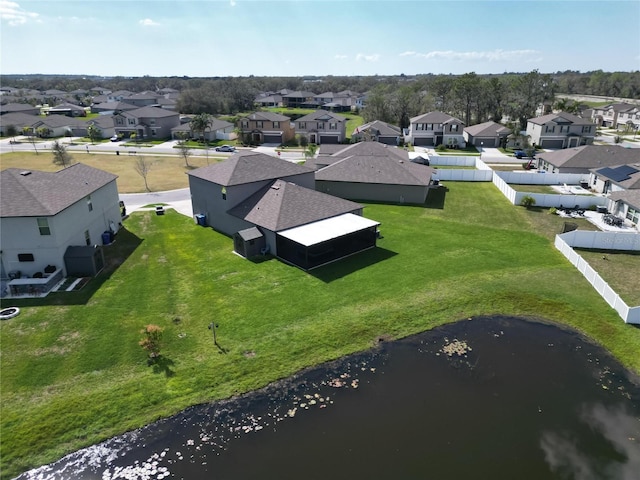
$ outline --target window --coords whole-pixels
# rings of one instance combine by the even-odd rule
[[[93,209],[92,201],[91,199],[91,195],[89,195],[86,197],[88,209],[91,212]]]
[[[227,199],[227,192],[225,187],[222,187],[221,191],[222,195],[222,199],[225,200]]]
[[[152,129],[151,132],[151,136],[154,137],[156,136],[156,129]]]
[[[299,128],[302,129],[306,129],[306,123],[304,122],[300,122],[299,124]]]
[[[453,124],[449,127],[451,127],[451,132],[457,132],[458,130],[459,125],[457,124]]]
[[[323,129],[325,128],[325,124],[322,122],[318,122],[317,124],[317,128],[319,129]]]
[[[555,130],[555,126],[553,125],[546,125],[545,128],[545,132],[548,133],[553,133]]]
[[[337,130],[337,123],[333,122],[330,122],[329,125],[329,129],[332,130]]]
[[[153,118],[151,119],[150,120],[150,125],[152,126],[156,125],[156,120],[157,119]]]
[[[582,131],[582,133],[590,133],[591,131],[591,126],[583,126]]]
[[[595,186],[597,182],[598,178],[598,177],[594,175],[592,185],[594,185]]]
[[[131,118],[129,119],[128,120],[128,125],[136,125],[136,123],[135,119]]]
[[[23,254],[18,254],[18,261],[21,262],[33,262],[34,260],[34,255],[30,253],[21,253]]]
[[[640,211],[633,208],[629,208],[625,217],[634,223],[637,224],[640,222]]]
[[[38,218],[37,220],[37,224],[39,229],[40,235],[44,236],[45,235],[51,235],[51,233],[47,218]]]
[[[425,124],[416,124],[416,130],[419,131],[425,130]]]
[[[426,130],[430,130],[430,131],[434,130],[434,124],[426,124]]]
[[[274,121],[273,124],[273,128],[280,128],[280,122],[278,121]]]
[[[122,118],[118,117],[116,120],[116,124],[119,125],[123,125],[124,123]]]
[[[86,245],[89,246],[91,245],[91,239],[89,230],[85,230],[84,234],[85,238]]]
[[[263,121],[257,121],[256,123],[256,127],[259,128],[263,128]]]
[[[241,127],[244,129],[248,128],[249,124],[249,122],[247,121],[242,121],[241,123]]]

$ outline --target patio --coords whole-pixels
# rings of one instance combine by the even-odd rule
[[[594,211],[586,210],[583,216],[590,222],[598,227],[602,231],[618,232],[627,233],[640,233],[637,229],[633,227],[625,220],[621,223],[623,224],[619,226],[612,225],[605,222],[605,217],[610,214],[603,213],[599,213]]]

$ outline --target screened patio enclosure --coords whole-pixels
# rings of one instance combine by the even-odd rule
[[[277,257],[305,270],[309,270],[376,246],[377,230],[380,223],[351,213],[348,213],[320,221],[278,232],[276,238]]]

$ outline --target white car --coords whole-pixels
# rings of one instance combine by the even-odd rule
[[[113,135],[115,136],[110,137],[110,141],[112,142],[116,142],[122,140],[117,135]]]

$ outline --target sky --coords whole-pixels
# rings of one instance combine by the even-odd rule
[[[554,1],[500,0],[496,1],[430,0],[319,0],[301,1],[241,0],[60,0],[18,1],[0,0],[0,74],[64,74],[114,76],[300,76],[393,75],[528,72],[536,69],[543,73],[569,70],[640,71],[640,0],[564,0]]]

